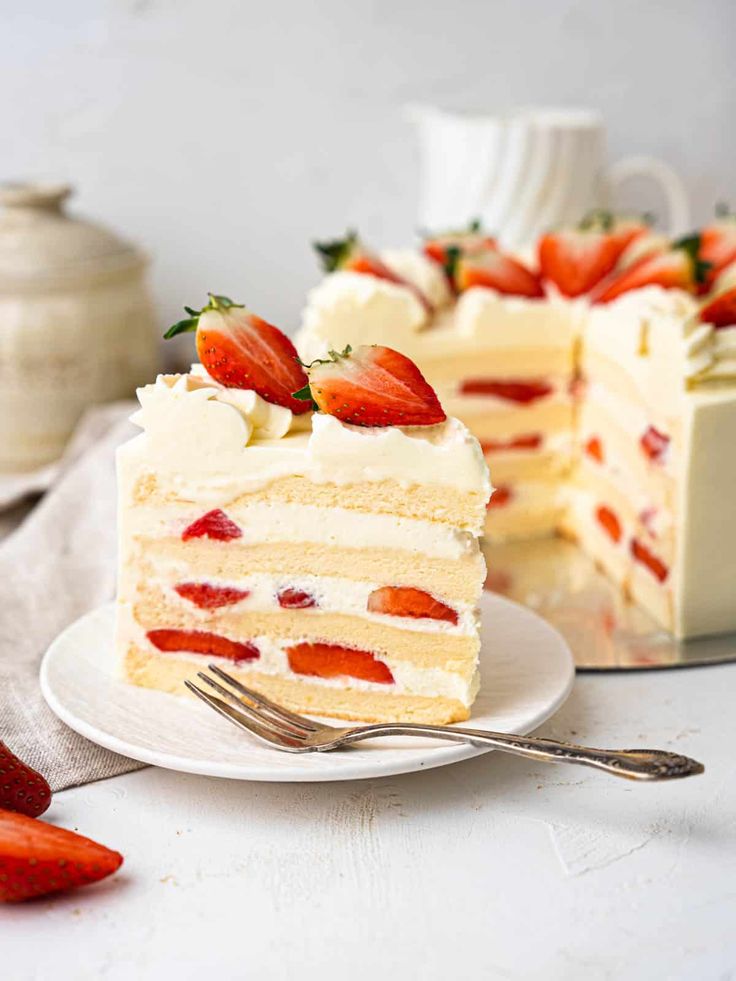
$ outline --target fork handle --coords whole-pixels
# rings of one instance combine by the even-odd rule
[[[491,732],[466,728],[411,724],[374,724],[345,735],[342,742],[352,742],[378,736],[424,736],[468,743],[478,747],[496,749],[534,760],[556,763],[569,763],[592,767],[616,776],[634,780],[659,781],[696,775],[704,772],[703,764],[686,756],[666,751],[651,749],[608,750],[581,746],[549,739]]]

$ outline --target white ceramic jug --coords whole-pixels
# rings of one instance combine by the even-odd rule
[[[146,256],[106,229],[66,214],[63,205],[71,190],[67,185],[0,185],[0,299],[0,472],[26,472],[57,458],[82,412],[89,405],[132,395],[136,385],[151,379],[157,364],[154,311],[145,281]]]
[[[505,116],[478,116],[454,114],[428,107],[410,106],[408,110],[418,129],[421,159],[419,219],[421,226],[432,230],[457,227],[474,218],[480,218],[487,229],[497,235],[505,248],[525,247],[541,233],[552,228],[574,224],[591,208],[614,206],[616,186],[632,176],[646,176],[660,185],[669,211],[666,231],[675,236],[689,229],[689,205],[682,181],[669,166],[651,157],[629,157],[609,166],[606,162],[606,134],[602,117],[596,112],[579,109],[523,109]]]

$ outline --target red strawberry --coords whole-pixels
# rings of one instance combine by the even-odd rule
[[[602,232],[607,234],[616,242],[620,254],[634,241],[648,232],[653,221],[653,217],[649,214],[637,215],[629,215],[617,214],[606,209],[594,209],[586,215],[578,225],[579,230]]]
[[[238,642],[217,634],[203,631],[175,629],[156,629],[147,632],[147,639],[159,650],[165,652],[181,652],[196,653],[226,658],[235,662],[256,660],[260,655],[258,648],[250,642]]]
[[[613,510],[604,505],[600,505],[596,509],[595,513],[596,519],[612,540],[616,543],[620,542],[623,530],[619,519]]]
[[[717,328],[729,327],[736,325],[736,287],[732,287],[708,300],[700,310],[699,317],[702,322],[712,324]]]
[[[539,241],[539,260],[541,275],[555,284],[564,296],[575,297],[588,292],[613,269],[622,250],[614,235],[603,232],[574,230],[546,234]]]
[[[597,462],[602,464],[604,461],[604,455],[602,441],[598,436],[593,436],[588,439],[584,446],[584,450],[586,454]]]
[[[367,608],[369,612],[401,617],[418,618],[423,618],[446,621],[454,624],[458,623],[458,612],[425,591],[410,587],[387,586],[372,591],[368,599]]]
[[[175,585],[174,589],[181,597],[191,602],[198,607],[204,609],[215,609],[235,604],[249,596],[251,591],[227,587],[221,587],[206,583],[186,582]]]
[[[370,652],[331,644],[306,642],[290,646],[286,651],[291,670],[297,674],[327,678],[347,676],[370,682],[385,684],[392,684],[395,680],[386,664],[379,660]]]
[[[241,537],[243,532],[235,523],[231,521],[222,509],[213,509],[194,521],[183,530],[181,538],[184,542],[193,538],[204,537],[216,540],[227,541]]]
[[[491,396],[508,401],[521,404],[530,404],[548,396],[554,391],[553,387],[543,380],[539,379],[532,379],[528,380],[518,379],[472,378],[462,382],[460,386],[460,392],[465,395],[472,395]]]
[[[669,574],[669,568],[641,542],[637,539],[632,539],[631,544],[631,553],[634,559],[644,565],[655,577],[660,582],[664,582],[667,578]]]
[[[360,241],[355,231],[349,231],[344,239],[313,244],[327,273],[339,270],[348,271],[371,276],[397,284],[411,291],[423,305],[428,314],[433,313],[433,306],[419,288],[396,273],[374,253],[368,250]]]
[[[532,450],[539,449],[543,443],[543,436],[538,433],[532,433],[521,435],[507,439],[481,441],[481,448],[484,454],[490,454],[498,452],[507,452],[517,450]]]
[[[461,254],[457,260],[454,272],[454,285],[459,293],[474,287],[484,287],[491,288],[504,295],[516,295],[534,298],[545,296],[538,276],[517,260],[505,255],[493,247],[467,254]]]
[[[723,269],[732,262],[736,261],[736,215],[729,212],[727,207],[720,206],[716,209],[717,221],[700,231],[700,243],[699,258],[710,265],[705,278],[704,292]]]
[[[48,784],[44,777],[18,758],[4,743],[0,741],[0,809],[20,812],[33,818],[37,817],[47,809],[51,801],[51,792]]]
[[[455,265],[459,255],[496,248],[496,240],[482,231],[481,222],[477,219],[470,222],[466,230],[453,231],[426,237],[423,246],[423,250],[426,255],[444,268],[448,275],[452,279]]]
[[[278,602],[280,607],[288,609],[293,609],[312,608],[317,606],[317,601],[312,595],[306,592],[292,588],[286,588],[279,591],[277,595]]]
[[[317,360],[305,366],[309,377],[308,386],[296,394],[298,398],[312,399],[319,409],[347,423],[364,426],[427,426],[444,422],[446,416],[434,391],[411,360],[393,349],[374,345],[357,347],[354,351],[348,346],[341,354],[331,350],[328,360]]]
[[[662,462],[670,443],[670,437],[650,425],[646,430],[640,439],[640,446],[645,455],[650,461],[660,463]]]
[[[123,862],[122,855],[83,836],[22,814],[0,811],[0,901],[21,901],[73,888],[95,882],[115,872]]]
[[[487,505],[487,510],[501,508],[508,505],[512,500],[514,496],[511,486],[503,485],[495,487]]]
[[[678,288],[694,293],[697,286],[702,280],[705,273],[705,268],[698,258],[699,236],[693,236],[676,242],[669,251],[645,256],[619,272],[615,271],[592,291],[591,298],[595,303],[608,303],[625,293],[650,285],[658,285],[666,289]]]
[[[199,311],[184,307],[190,317],[173,325],[164,336],[169,338],[183,332],[196,331],[196,345],[199,358],[209,375],[227,387],[254,390],[267,401],[286,407],[296,414],[307,412],[309,407],[292,397],[292,393],[304,385],[307,380],[298,361],[296,349],[290,339],[280,330],[226,297],[210,294],[209,303]]]

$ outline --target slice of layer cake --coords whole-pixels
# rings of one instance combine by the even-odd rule
[[[575,538],[657,621],[678,636],[687,637],[736,629],[736,579],[714,554],[736,554],[736,507],[731,504],[736,468],[736,303],[732,300],[736,270],[736,220],[730,216],[675,244],[649,232],[643,222],[596,214],[579,229],[550,233],[536,243],[531,262],[504,255],[477,227],[426,241],[420,250],[390,250],[374,256],[354,236],[321,249],[329,261],[327,276],[309,295],[296,346],[313,358],[332,345],[388,339],[415,361],[439,393],[446,408],[469,426],[481,443],[497,485],[489,504],[485,533],[490,542],[532,538],[557,531]]]
[[[204,364],[186,375],[161,377],[138,392],[142,408],[133,419],[144,431],[119,450],[120,538],[117,651],[125,678],[132,683],[177,693],[209,661],[219,661],[238,678],[295,710],[355,720],[445,722],[466,719],[478,687],[479,601],[485,570],[478,543],[491,486],[478,442],[457,419],[447,418],[434,393],[408,358],[386,348],[359,348],[302,371],[285,336],[223,298],[214,298],[207,309],[175,329],[197,329],[197,347]]]

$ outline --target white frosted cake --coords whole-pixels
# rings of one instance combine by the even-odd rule
[[[477,230],[433,239],[419,249],[391,250],[374,257],[354,237],[326,249],[332,270],[309,295],[296,345],[305,358],[316,358],[330,346],[378,341],[392,344],[416,361],[449,412],[463,420],[478,437],[497,487],[490,501],[485,532],[491,541],[522,539],[559,532],[576,538],[626,591],[677,636],[686,637],[736,629],[736,507],[732,501],[736,477],[736,311],[733,286],[736,266],[736,224],[729,218],[675,245],[651,234],[641,222],[604,220],[582,230],[544,236],[528,263],[503,255],[487,236],[479,243]]]

